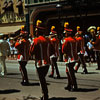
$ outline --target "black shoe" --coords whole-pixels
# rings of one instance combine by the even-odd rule
[[[53,75],[50,74],[48,77],[53,78]]]
[[[56,79],[60,79],[61,78],[59,74],[58,76],[57,74]]]
[[[22,80],[21,84],[24,86],[29,86],[29,82],[23,82]]]
[[[70,91],[73,92],[78,91],[78,89],[76,88],[71,88]]]
[[[82,72],[81,74],[88,74],[86,72]]]
[[[61,77],[60,76],[56,76],[56,77],[53,78],[55,79],[61,79]]]
[[[95,70],[100,70],[100,68],[98,68]]]
[[[40,100],[44,100],[43,97],[40,97]]]
[[[43,97],[40,97],[40,100],[44,100]]]
[[[70,91],[71,90],[71,86],[67,86],[63,89]]]
[[[39,98],[41,99],[39,100],[48,100],[48,96],[45,97],[43,96]]]
[[[94,63],[97,62],[95,61],[97,60],[94,60],[90,62]]]
[[[80,74],[88,74],[88,72],[86,71],[84,71]]]
[[[75,73],[77,73],[77,70],[74,70]]]

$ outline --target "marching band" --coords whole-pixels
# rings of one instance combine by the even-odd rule
[[[68,78],[68,83],[66,87],[65,86],[65,90],[72,91],[76,91],[78,90],[77,79],[75,75],[75,72],[77,72],[80,66],[81,63],[83,71],[82,74],[88,74],[87,66],[86,65],[86,61],[91,62],[89,61],[93,62],[96,61],[98,66],[96,70],[100,70],[100,27],[90,26],[87,30],[88,34],[83,34],[83,33],[78,25],[76,28],[76,33],[73,33],[73,31],[70,27],[69,29],[69,23],[67,22],[64,23],[64,26],[63,37],[60,41],[57,36],[56,26],[51,26],[51,30],[49,35],[47,37],[46,34],[46,29],[45,25],[41,20],[37,20],[35,29],[35,33],[36,37],[32,38],[32,36],[30,42],[28,39],[28,31],[27,33],[24,29],[25,27],[23,26],[21,27],[20,36],[19,35],[15,44],[15,47],[18,51],[17,59],[19,63],[20,67],[19,66],[22,77],[22,81],[21,84],[26,86],[29,85],[29,81],[26,67],[25,67],[28,61],[34,56],[35,64],[37,72],[41,87],[42,93],[42,97],[39,99],[44,100],[48,100],[49,97],[48,92],[48,88],[46,82],[46,76],[48,72],[50,65],[51,67],[51,72],[49,76],[49,77],[53,78],[54,76],[54,71],[56,71],[56,78],[60,79],[61,77],[59,69],[57,63],[59,56],[59,43],[61,40],[62,52],[63,56],[63,60],[65,63],[66,70],[66,74]]]

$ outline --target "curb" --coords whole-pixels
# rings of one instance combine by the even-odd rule
[[[18,63],[18,61],[16,60],[10,60],[6,59],[6,63]],[[65,63],[63,62],[58,62],[56,63],[60,66],[65,66]],[[35,61],[34,60],[30,60],[29,59],[28,64],[35,64]]]
[[[18,61],[16,60],[12,60],[6,59],[6,63],[18,63]],[[87,67],[93,66],[98,64],[96,63],[86,63]],[[58,62],[60,61],[57,62],[58,66],[65,66],[65,62]],[[35,64],[35,61],[34,60],[30,60],[29,59],[28,64]]]
[[[18,61],[16,60],[8,60],[7,58],[6,63],[18,63]],[[36,62],[34,60],[30,60],[29,62],[28,60],[28,63],[33,64]]]

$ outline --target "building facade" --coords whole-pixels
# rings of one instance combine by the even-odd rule
[[[0,33],[9,34],[13,34],[17,31],[20,30],[21,25],[25,25],[26,21],[25,10],[25,4],[24,0],[0,0]]]
[[[38,19],[42,20],[46,25],[47,27],[47,35],[49,31],[49,27],[50,29],[51,25],[55,25],[59,34],[61,34],[61,30],[63,30],[63,25],[65,21],[68,21],[70,24],[70,28],[71,26],[74,30],[76,26],[79,25],[84,29],[82,30],[86,30],[90,25],[94,25],[98,26],[99,24],[98,20],[100,20],[99,18],[100,16],[100,0],[94,0],[96,1],[92,0],[25,0],[25,8],[27,13],[26,22],[28,26],[27,26],[30,31],[30,32],[33,36],[35,34],[34,30],[36,21]]]

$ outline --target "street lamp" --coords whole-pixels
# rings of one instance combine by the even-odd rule
[[[58,13],[58,19],[60,24],[60,16],[61,18],[60,14],[61,16],[62,5],[61,4],[57,4],[56,6]]]
[[[29,4],[29,0],[25,0],[25,7],[26,5],[25,11],[26,23],[26,30],[28,33],[29,34],[30,34],[30,30],[29,25],[30,25],[29,22],[29,10],[28,6]]]
[[[60,42],[59,43],[59,61],[63,61],[62,46],[61,41],[62,36],[61,35],[61,21],[60,23],[61,19],[61,17],[60,19],[61,15],[62,5],[61,4],[57,4],[56,7],[58,12],[58,16],[59,26],[59,30],[58,37]]]

